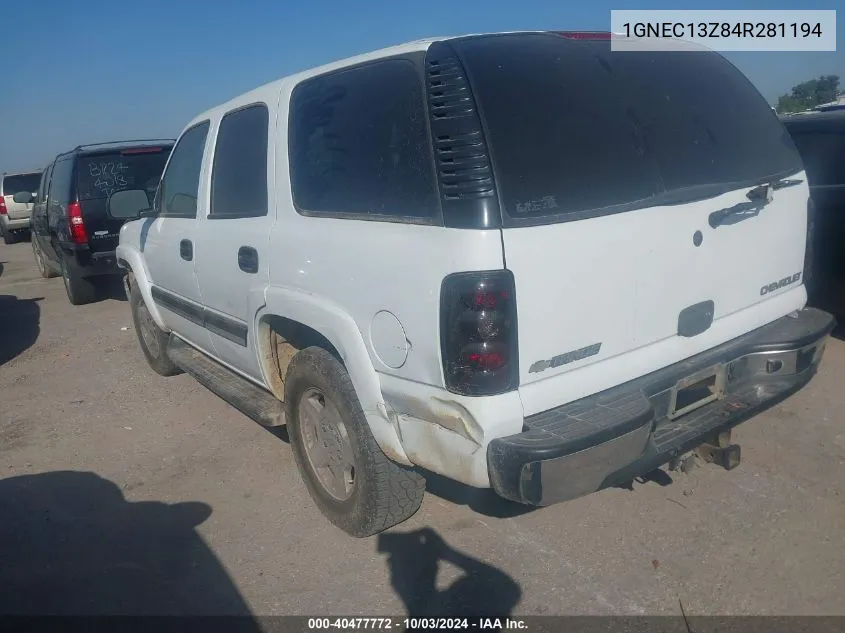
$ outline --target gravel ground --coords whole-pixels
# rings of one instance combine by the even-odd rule
[[[127,303],[118,288],[99,304],[71,307],[60,280],[39,278],[27,242],[0,247],[0,587],[0,612],[337,614],[396,615],[463,603],[515,614],[678,614],[680,602],[687,614],[845,614],[845,517],[844,342],[832,339],[818,377],[798,395],[739,427],[733,438],[743,446],[743,464],[729,473],[712,465],[634,485],[633,490],[613,489],[550,508],[531,510],[499,501],[494,495],[433,478],[419,514],[381,538],[354,540],[327,523],[311,502],[297,472],[283,432],[270,434],[187,377],[161,378],[148,368],[137,344]]]

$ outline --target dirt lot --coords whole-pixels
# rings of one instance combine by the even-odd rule
[[[186,376],[164,379],[149,370],[137,345],[127,302],[118,293],[97,304],[75,308],[68,303],[60,280],[39,278],[27,242],[0,247],[0,587],[0,611],[305,614],[395,615],[461,603],[520,614],[678,614],[680,599],[687,614],[845,614],[845,567],[845,414],[845,342],[832,340],[820,373],[810,386],[780,406],[742,425],[734,436],[744,449],[742,466],[729,473],[713,466],[634,485],[633,490],[611,489],[577,501],[533,511],[499,501],[491,494],[432,479],[420,513],[385,538],[351,539],[325,521],[312,504],[299,477],[283,432],[274,435],[253,423]],[[431,529],[425,542],[413,530]]]

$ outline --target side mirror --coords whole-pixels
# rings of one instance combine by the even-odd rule
[[[19,191],[13,195],[13,199],[15,203],[28,204],[34,201],[35,195],[31,192],[23,191]]]
[[[130,220],[140,218],[144,212],[151,211],[148,197],[145,190],[132,189],[115,192],[109,197],[108,204],[108,213],[112,218],[119,219]]]

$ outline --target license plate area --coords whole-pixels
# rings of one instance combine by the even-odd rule
[[[726,373],[724,365],[717,365],[702,370],[680,380],[672,389],[669,402],[668,419],[673,420],[716,400],[724,398],[725,378]]]

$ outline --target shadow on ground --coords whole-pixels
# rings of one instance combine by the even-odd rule
[[[430,527],[410,532],[392,532],[379,534],[377,538],[377,551],[388,555],[387,561],[392,586],[405,605],[408,617],[429,617],[433,616],[503,618],[509,616],[520,600],[522,594],[519,584],[511,577],[500,569],[478,560],[451,547]],[[461,576],[445,589],[437,589],[437,578],[439,569],[445,562],[460,569]]]
[[[40,308],[38,304],[43,298],[27,299],[20,299],[13,295],[0,295],[0,365],[13,359],[34,344],[40,332]]]
[[[840,247],[845,236],[845,224],[843,220],[845,209],[840,206],[819,206],[817,202],[816,236],[813,255],[814,263],[808,300],[809,305],[825,310],[836,316],[839,323],[831,336],[845,341],[845,251]]]
[[[169,504],[158,502],[128,502],[117,485],[90,472],[60,471],[0,479],[0,594],[0,615],[251,615],[248,607],[220,562],[195,530],[213,512],[207,504],[196,502]]]
[[[426,480],[426,492],[432,494],[457,505],[463,505],[467,506],[477,513],[494,518],[507,518],[519,516],[532,511],[534,507],[509,501],[499,496],[491,489],[481,489],[468,486],[432,472],[420,470]]]
[[[99,282],[99,300],[111,299],[121,301],[128,301],[121,276],[113,275],[115,276],[104,276]]]

